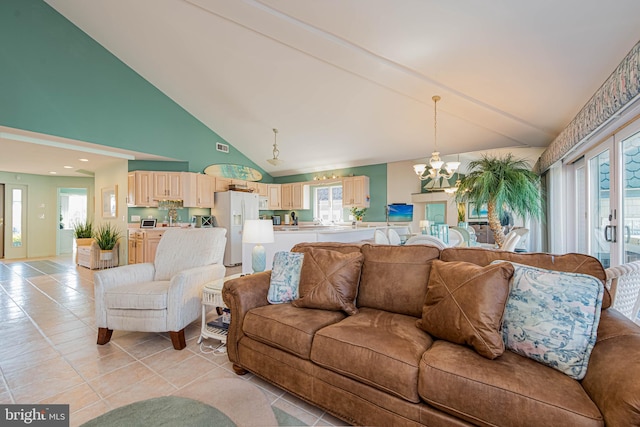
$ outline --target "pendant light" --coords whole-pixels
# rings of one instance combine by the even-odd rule
[[[279,150],[277,144],[277,136],[278,130],[274,128],[273,130],[274,134],[273,154],[273,158],[267,160],[267,162],[274,166],[276,166],[280,165],[283,161],[279,159]]]

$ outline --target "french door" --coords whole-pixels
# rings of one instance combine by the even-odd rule
[[[640,122],[636,122],[618,132],[596,147],[585,153],[583,158],[573,164],[573,187],[575,191],[574,232],[575,238],[573,243],[574,249],[578,252],[590,254],[599,259],[606,268],[640,259]]]

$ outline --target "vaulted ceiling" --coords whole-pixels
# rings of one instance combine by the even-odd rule
[[[425,160],[434,149],[433,95],[439,95],[437,148],[444,155],[504,147],[546,147],[571,120],[639,39],[640,2],[636,0],[489,1],[381,0],[46,0],[51,6],[273,176],[407,160]],[[281,166],[270,165],[274,128],[278,128]]]

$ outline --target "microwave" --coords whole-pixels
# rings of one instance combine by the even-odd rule
[[[259,210],[268,210],[268,198],[264,196],[260,196],[259,198],[258,207],[259,205]]]

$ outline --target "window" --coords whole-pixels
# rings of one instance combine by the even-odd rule
[[[13,189],[12,192],[12,244],[14,247],[18,247],[22,246],[22,189]]]
[[[323,222],[343,222],[342,189],[342,185],[334,185],[336,186],[314,187],[314,218],[322,221]]]

